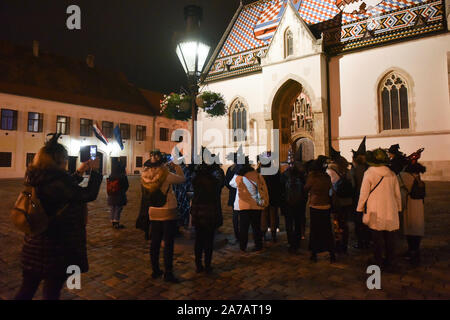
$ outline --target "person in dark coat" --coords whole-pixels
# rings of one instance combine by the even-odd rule
[[[219,226],[220,228],[223,224],[223,218],[221,200],[221,196],[222,190],[225,185],[225,175],[221,165],[215,163],[211,165],[211,167],[212,173],[218,182],[216,190],[217,192],[217,198],[216,196],[218,206],[219,222],[218,228]],[[211,157],[215,157],[214,153]]]
[[[335,252],[335,245],[332,231],[331,218],[331,205],[332,201],[331,196],[331,191],[332,185],[330,176],[326,172],[325,165],[327,157],[321,156],[308,167],[310,171],[306,181],[305,192],[309,193],[310,221],[310,235],[309,248],[311,252],[311,260],[316,263],[317,259],[317,253],[328,251],[330,254],[330,262],[332,263],[336,261]]]
[[[388,167],[397,175],[402,171],[408,163],[408,161],[405,154],[399,151],[400,147],[399,144],[394,144],[396,145],[391,145],[389,149],[388,148],[389,163]]]
[[[220,226],[219,204],[220,200],[217,190],[221,189],[223,181],[216,177],[216,171],[218,169],[211,165],[202,164],[196,167],[192,180],[193,196],[191,210],[192,220],[192,224],[195,228],[195,254],[196,272],[199,273],[203,271],[210,274],[212,270],[211,264],[213,251],[215,230]],[[204,254],[204,267],[202,263],[203,252]]]
[[[279,224],[279,219],[278,210],[281,205],[281,187],[280,172],[279,170],[274,174],[268,174],[264,175],[264,171],[262,174],[267,186],[269,195],[269,206],[265,208],[262,212],[261,219],[261,230],[263,235],[263,239],[266,239],[266,234],[270,227],[271,234],[273,242],[277,242],[277,231]],[[272,163],[263,164],[259,161],[259,166],[257,172],[261,174],[261,168],[270,168]],[[262,155],[257,157],[260,159],[266,155]]]
[[[229,167],[226,172],[225,179],[225,186],[229,191],[229,195],[227,204],[233,208],[232,211],[233,230],[234,232],[236,244],[238,244],[240,239],[239,226],[239,214],[234,208],[234,204],[236,196],[236,188],[231,187],[229,183],[233,178],[235,174],[239,171],[240,167],[237,163],[238,154],[233,152],[233,158],[234,164]]]
[[[304,190],[305,182],[305,176],[304,167],[302,163],[298,161],[289,164],[289,168],[281,174],[281,211],[285,218],[286,229],[290,253],[296,253],[300,246],[300,240],[304,238],[305,234],[306,214],[305,216],[306,209],[307,195]]]
[[[35,294],[41,281],[44,281],[43,296],[46,300],[59,300],[61,290],[67,277],[68,266],[77,265],[83,274],[89,270],[86,242],[87,203],[96,200],[102,180],[102,175],[97,171],[99,167],[98,160],[83,163],[74,175],[69,175],[65,170],[67,163],[68,156],[66,148],[57,142],[60,135],[56,133],[36,155],[26,173],[25,184],[34,187],[43,207],[50,220],[47,230],[39,235],[25,235],[21,258],[23,271],[23,278],[21,287],[15,297],[16,300],[31,300]],[[79,183],[83,180],[82,175],[85,171],[90,171],[90,177],[87,187],[80,187]]]
[[[113,166],[111,174],[108,180],[108,185],[115,186],[111,188],[118,188],[118,190],[113,192],[108,192],[108,197],[107,202],[110,207],[111,217],[111,221],[113,228],[118,229],[122,229],[125,227],[120,224],[120,219],[123,208],[127,203],[127,198],[126,193],[129,187],[128,179],[126,175],[125,167],[120,161],[117,165]],[[111,187],[106,190],[110,191]]]

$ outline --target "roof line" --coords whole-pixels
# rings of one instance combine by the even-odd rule
[[[211,67],[218,55],[220,50],[222,47],[232,29],[244,6],[241,0],[240,4],[233,17],[222,37],[217,45],[215,50],[211,56],[206,67],[207,72],[204,74],[208,75]]]
[[[321,39],[322,38],[318,39],[314,36],[309,27],[305,22],[301,16],[298,10],[295,10],[295,8],[290,0],[288,0],[287,3],[288,6],[291,6],[291,8],[294,12],[300,22],[305,28],[309,34],[311,38],[317,42],[317,41]],[[287,7],[286,7],[280,19],[274,34],[273,35],[268,46],[267,50],[266,55],[269,53],[274,39],[278,32],[282,32],[280,31],[279,31],[281,23],[285,16],[288,9]]]

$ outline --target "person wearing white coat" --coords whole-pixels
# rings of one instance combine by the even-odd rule
[[[357,209],[358,212],[364,212],[363,221],[371,230],[374,243],[374,260],[369,264],[375,264],[379,266],[390,267],[393,263],[395,247],[395,231],[399,229],[399,213],[401,210],[401,197],[399,184],[396,175],[386,166],[388,162],[388,157],[386,153],[382,148],[367,152],[367,162],[371,167],[365,172],[361,188]],[[383,262],[383,248],[385,248],[386,259]]]

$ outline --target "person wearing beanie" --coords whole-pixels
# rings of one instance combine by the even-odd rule
[[[395,173],[388,168],[389,160],[387,153],[384,149],[379,148],[372,151],[368,151],[366,155],[367,162],[370,166],[364,174],[360,194],[357,211],[363,214],[363,222],[371,229],[372,239],[374,242],[374,260],[370,260],[369,264],[374,264],[387,270],[392,270],[394,261],[395,247],[395,233],[399,228],[399,213],[402,208],[400,190],[399,184]],[[383,249],[385,249],[385,259],[383,259]]]

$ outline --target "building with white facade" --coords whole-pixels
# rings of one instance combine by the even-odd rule
[[[203,136],[216,136],[202,143],[217,153],[225,154],[241,146],[254,159],[259,152],[269,150],[280,155],[280,161],[286,161],[289,148],[293,148],[297,159],[307,160],[322,154],[329,154],[330,145],[351,161],[351,149],[356,149],[365,135],[368,149],[379,147],[387,148],[399,142],[402,152],[409,154],[422,147],[426,148],[420,160],[429,167],[425,178],[435,180],[450,180],[450,105],[449,100],[450,36],[447,23],[449,8],[443,0],[263,0],[240,6],[210,60],[202,89],[223,93],[230,111],[227,117],[211,119],[200,113]],[[245,134],[232,134],[241,128]],[[274,135],[272,129],[279,129],[279,135]]]
[[[33,49],[24,47],[15,46],[7,42],[0,42],[0,108],[1,114],[0,137],[0,178],[18,178],[23,177],[28,164],[44,144],[48,133],[61,132],[61,143],[65,145],[69,152],[69,169],[73,171],[79,163],[80,147],[84,145],[97,145],[102,172],[106,175],[110,173],[112,163],[119,160],[126,164],[127,174],[138,174],[143,168],[143,164],[149,157],[149,150],[156,148],[168,154],[177,143],[171,141],[172,134],[176,129],[187,128],[188,123],[169,119],[159,116],[159,104],[162,94],[140,89],[129,83],[122,74],[95,67],[94,57],[89,56],[86,62],[39,52],[38,42],[34,43]],[[103,144],[92,132],[95,122],[108,140],[108,145]],[[113,135],[113,129],[118,125],[120,130],[124,147],[122,151]]]

